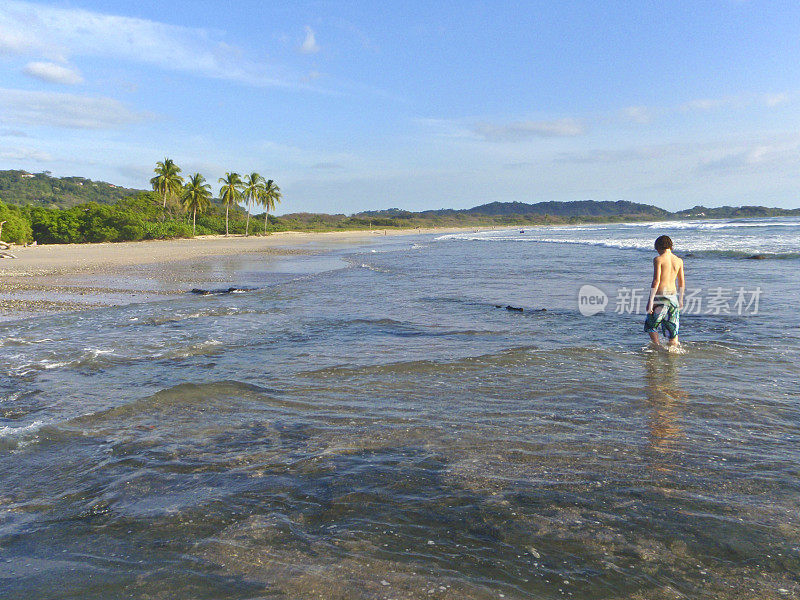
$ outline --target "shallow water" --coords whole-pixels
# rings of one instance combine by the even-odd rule
[[[587,318],[578,313],[577,290],[587,282],[608,291],[650,283],[647,247],[605,247],[620,239],[648,239],[662,231],[639,225],[585,231],[553,228],[473,235],[381,239],[319,255],[260,265],[255,257],[212,265],[233,286],[259,288],[248,293],[201,296],[188,294],[169,300],[0,323],[0,589],[3,598],[787,598],[800,596],[800,400],[797,365],[800,330],[794,315],[797,258],[746,261],[724,247],[686,259],[689,286],[761,287],[759,314],[688,314],[681,323],[685,355],[643,351],[642,316],[607,311]],[[671,230],[678,254],[702,236],[730,236],[730,229]],[[569,243],[531,241],[524,236],[569,237]],[[786,237],[800,231],[780,224]]]

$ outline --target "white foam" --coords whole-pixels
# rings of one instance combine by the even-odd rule
[[[630,249],[651,252],[653,248],[653,230],[667,231],[680,228],[684,233],[676,240],[676,253],[707,252],[733,252],[747,254],[782,254],[795,255],[800,244],[800,220],[781,220],[764,219],[743,221],[666,221],[636,224],[611,224],[588,227],[558,226],[544,226],[527,229],[525,235],[509,229],[477,232],[452,233],[437,237],[436,241],[457,240],[465,241],[547,243],[588,245],[621,249]],[[779,226],[780,230],[769,228]]]
[[[169,359],[176,359],[187,358],[206,354],[207,350],[212,349],[223,344],[222,342],[215,339],[210,339],[205,341],[196,343],[189,346],[167,350],[150,355],[149,358],[158,359],[164,358]]]
[[[385,269],[376,266],[365,263],[361,263],[359,267],[364,268],[375,272],[384,273],[389,273],[392,271]]]
[[[47,342],[52,342],[53,340],[49,338],[46,338],[30,340],[14,337],[8,337],[0,340],[0,347],[7,345],[30,345]]]
[[[46,424],[42,421],[38,420],[27,425],[18,427],[6,426],[0,427],[0,438],[9,437],[13,437],[30,433],[37,431]]]
[[[651,223],[646,226],[650,229],[675,229],[688,230],[692,229],[703,230],[717,230],[729,228],[755,228],[778,227],[796,227],[800,226],[800,221],[757,220],[736,220],[714,221],[666,221]]]

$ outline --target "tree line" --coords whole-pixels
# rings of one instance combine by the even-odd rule
[[[41,243],[72,243],[134,241],[148,239],[164,239],[200,235],[237,233],[247,235],[260,233],[258,225],[250,222],[251,211],[255,205],[264,207],[263,234],[275,228],[284,229],[288,227],[269,214],[281,199],[281,191],[273,180],[267,180],[257,173],[248,174],[243,180],[237,173],[228,172],[220,181],[222,187],[218,198],[212,198],[210,186],[201,174],[195,173],[184,182],[181,171],[172,160],[166,158],[156,164],[152,181],[153,192],[140,192],[135,196],[122,198],[114,204],[87,202],[67,208],[56,208],[32,204],[17,205],[3,202],[0,189],[0,240],[21,244],[35,241]],[[239,202],[246,202],[246,212],[239,206]]]
[[[225,209],[225,235],[229,236],[229,209],[244,200],[247,208],[247,218],[245,228],[245,236],[249,235],[249,221],[252,208],[256,205],[265,208],[264,235],[267,231],[269,210],[275,210],[275,205],[280,202],[282,195],[280,189],[272,179],[267,180],[257,172],[246,175],[244,179],[236,172],[227,172],[224,178],[218,180],[221,185],[219,198]],[[195,236],[197,215],[207,211],[211,203],[211,187],[200,173],[192,174],[185,184],[180,169],[169,157],[157,163],[154,171],[155,175],[150,181],[154,191],[158,192],[163,197],[163,207],[166,211],[168,199],[178,197],[183,204],[184,209],[192,214],[193,234]]]

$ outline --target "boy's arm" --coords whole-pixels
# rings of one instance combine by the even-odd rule
[[[678,283],[679,299],[679,308],[683,309],[684,299],[685,285],[684,264],[681,260],[677,276]]]
[[[650,292],[646,310],[647,314],[653,312],[653,303],[660,280],[661,274],[661,265],[659,260],[658,262],[658,257],[653,259],[654,270],[652,282],[650,288]]]

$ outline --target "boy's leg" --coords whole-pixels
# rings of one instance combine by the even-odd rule
[[[669,340],[668,345],[671,347],[680,345],[678,338],[680,318],[680,309],[677,307],[672,307],[668,312],[668,318],[663,323],[665,330],[665,335],[669,335]]]
[[[660,305],[655,305],[652,312],[647,314],[645,319],[644,330],[649,336],[652,344],[656,345],[660,345],[658,329],[661,324],[665,312],[664,307]]]

